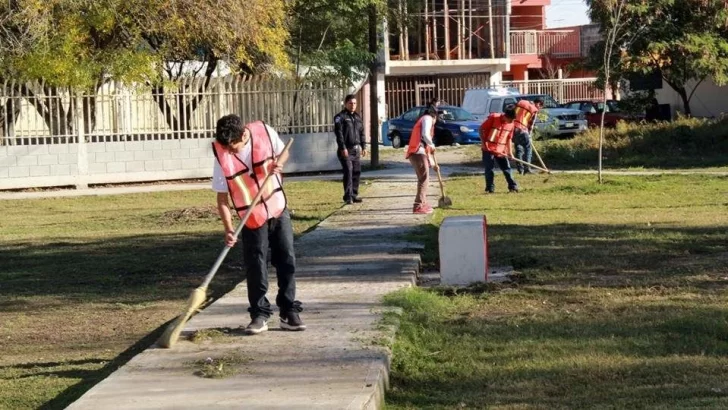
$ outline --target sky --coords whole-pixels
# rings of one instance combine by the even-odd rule
[[[551,5],[546,7],[546,12],[547,28],[554,28],[588,24],[590,23],[587,13],[587,7],[584,0],[551,0]]]

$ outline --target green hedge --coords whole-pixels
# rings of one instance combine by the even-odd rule
[[[650,123],[618,123],[617,128],[605,130],[604,167],[638,167],[642,166],[677,167],[689,167],[723,165],[728,165],[728,116],[717,120],[692,118],[680,118],[672,122]],[[538,143],[537,147],[547,164],[562,167],[593,167],[597,165],[598,153],[599,129],[595,128],[580,134],[569,140],[550,140]]]

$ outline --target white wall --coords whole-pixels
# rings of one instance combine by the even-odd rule
[[[212,138],[174,140],[67,144],[58,144],[0,147],[0,189],[14,189],[73,185],[82,188],[92,184],[115,183],[200,178],[211,177],[214,158],[211,149]],[[335,137],[333,133],[294,134],[295,141],[291,148],[291,158],[285,169],[288,173],[339,170],[340,165],[336,157]],[[290,135],[280,135],[284,142],[289,139]]]
[[[719,86],[711,79],[705,79],[698,87],[690,102],[691,111],[693,116],[700,117],[717,117],[724,113],[728,113],[728,86]],[[656,98],[660,104],[670,104],[673,116],[684,111],[681,97],[666,83],[663,80],[663,88],[656,90]],[[689,95],[696,81],[690,81],[686,87]]]

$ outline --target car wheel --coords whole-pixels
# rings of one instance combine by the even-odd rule
[[[391,139],[393,148],[400,148],[402,145],[401,138],[399,134],[400,133],[395,132],[391,135]]]

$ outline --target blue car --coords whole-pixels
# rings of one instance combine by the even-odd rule
[[[438,117],[435,128],[434,141],[435,145],[470,144],[480,143],[479,133],[478,131],[482,121],[476,121],[469,112],[461,108],[452,106],[438,106]],[[389,120],[387,136],[394,148],[399,148],[408,144],[412,130],[416,122],[426,109],[426,106],[418,106],[409,110],[398,117]]]

